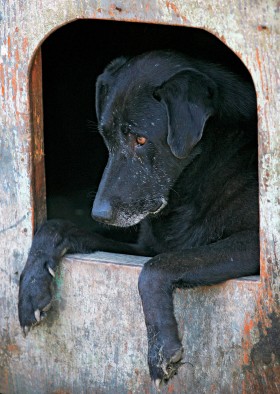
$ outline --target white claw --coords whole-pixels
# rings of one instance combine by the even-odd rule
[[[164,363],[161,365],[161,367],[165,375],[168,376],[167,365],[168,364]]]
[[[30,330],[30,327],[28,326],[26,326],[22,328],[22,331],[25,338]]]
[[[55,273],[53,269],[49,266],[48,265],[48,270],[51,276],[53,276],[55,279]]]
[[[39,309],[37,309],[34,313],[35,317],[37,322],[40,322],[41,318],[41,314]]]
[[[160,391],[161,381],[162,383],[161,379],[156,379],[155,384],[157,391],[160,392]]]

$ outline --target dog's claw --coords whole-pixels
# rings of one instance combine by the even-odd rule
[[[152,377],[157,390],[159,392],[163,383],[167,384],[169,380],[173,378],[177,373],[181,365],[183,365],[182,358],[184,350],[182,346],[176,350],[170,358],[163,356],[162,351],[162,346],[161,351],[158,357],[160,359],[158,363],[153,365],[150,364],[150,373]]]
[[[52,302],[51,302],[45,306],[42,310],[44,312],[46,312],[51,308]],[[42,316],[41,317],[42,319]]]
[[[159,393],[160,392],[160,388],[162,381],[161,379],[156,379],[155,382],[156,389]]]
[[[53,269],[49,266],[48,265],[48,270],[50,274],[54,279],[55,277],[55,273]]]
[[[39,323],[41,320],[41,314],[39,309],[37,309],[34,313],[36,321]]]
[[[22,327],[22,332],[24,337],[26,337],[29,331],[30,331],[30,327],[28,326],[24,326],[26,327]]]
[[[165,363],[161,365],[161,368],[164,373],[164,375],[168,376],[167,365],[166,363]]]

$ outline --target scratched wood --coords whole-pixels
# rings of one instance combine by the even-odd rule
[[[17,298],[19,273],[22,269],[31,243],[34,226],[44,218],[44,194],[40,65],[40,58],[37,50],[50,33],[64,24],[79,18],[103,19],[171,24],[204,28],[217,36],[241,58],[251,73],[257,90],[259,121],[260,232],[261,258],[261,281],[232,281],[215,287],[177,292],[175,296],[176,312],[186,351],[186,364],[165,392],[174,393],[280,393],[279,296],[280,219],[279,188],[280,163],[279,102],[279,2],[275,0],[237,1],[214,0],[210,2],[192,0],[188,1],[136,0],[129,1],[47,0],[42,1],[0,0],[0,161],[0,393],[153,393],[145,361],[146,353],[145,331],[142,312],[137,290],[137,278],[141,267],[133,259],[125,264],[109,261],[105,263],[96,258],[68,258],[64,260],[56,284],[56,299],[54,311],[43,326],[34,330],[26,340],[22,338],[17,319]]]

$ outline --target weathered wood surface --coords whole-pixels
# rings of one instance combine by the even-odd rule
[[[144,322],[140,298],[137,292],[137,280],[142,265],[148,259],[140,257],[98,253],[88,256],[70,256],[65,259],[56,279],[54,308],[44,323],[30,332],[28,336],[17,352],[16,362],[11,362],[12,368],[8,375],[12,377],[8,387],[13,392],[33,394],[63,390],[68,393],[135,393],[156,392],[151,385],[147,369],[146,356],[147,347]],[[254,315],[255,293],[261,284],[253,278],[248,281],[230,281],[223,285],[198,290],[178,291],[175,296],[176,312],[186,351],[185,356],[187,363],[181,368],[180,373],[162,393],[201,393],[206,388],[215,392],[233,392],[236,387],[241,386],[243,377],[240,373],[240,359],[243,354],[242,344],[243,328],[239,323]]]
[[[176,1],[148,0],[132,1],[46,0],[42,1],[0,0],[0,264],[0,393],[135,393],[152,392],[145,363],[146,347],[143,319],[136,286],[140,267],[114,264],[90,263],[78,259],[73,265],[70,258],[64,261],[61,273],[61,285],[57,297],[58,316],[54,311],[51,320],[42,327],[34,330],[26,340],[22,338],[17,319],[17,298],[19,273],[23,267],[31,241],[35,222],[42,220],[35,207],[42,206],[38,174],[43,174],[43,154],[40,131],[41,126],[40,97],[30,105],[30,70],[35,53],[43,40],[56,28],[78,18],[124,20],[183,25],[203,28],[213,33],[229,46],[243,61],[253,76],[258,98],[259,130],[261,270],[261,283],[242,281],[231,281],[223,285],[176,293],[177,314],[184,337],[187,362],[180,374],[168,388],[166,392],[185,393],[280,393],[279,298],[280,217],[279,190],[280,161],[279,108],[279,4],[278,0],[236,1]],[[39,80],[35,78],[33,85],[40,92]]]

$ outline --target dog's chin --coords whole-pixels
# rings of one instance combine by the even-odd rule
[[[118,214],[114,221],[110,223],[110,225],[118,227],[130,227],[135,225],[139,223],[145,218],[150,215],[156,215],[163,210],[167,203],[166,199],[162,198],[159,205],[154,209],[144,212],[131,213],[125,212],[123,211]]]
[[[134,214],[130,214],[123,212],[122,212],[115,218],[114,222],[107,223],[112,226],[121,227],[125,228],[126,227],[130,227],[135,225],[142,221],[149,213]]]

